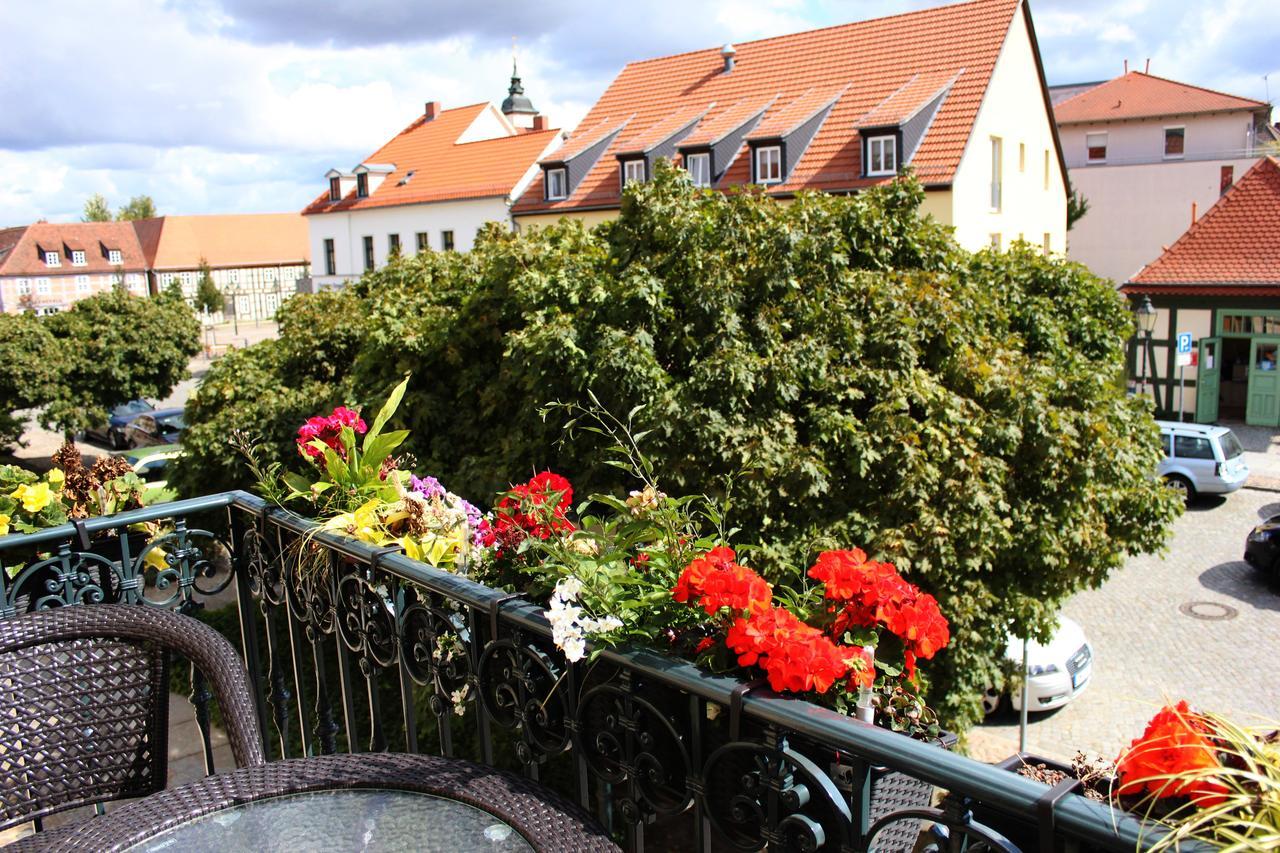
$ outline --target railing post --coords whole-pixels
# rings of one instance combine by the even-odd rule
[[[268,722],[263,684],[260,679],[261,667],[256,627],[253,615],[253,597],[249,587],[247,564],[251,558],[246,543],[246,533],[240,513],[233,507],[228,507],[229,527],[232,539],[233,561],[237,594],[237,605],[243,650],[250,683],[253,687],[255,705],[264,754],[268,754]],[[259,524],[264,523],[264,518],[259,516]]]

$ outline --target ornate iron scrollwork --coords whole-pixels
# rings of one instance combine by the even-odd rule
[[[518,635],[488,643],[480,660],[477,675],[479,699],[486,714],[501,727],[522,732],[523,738],[517,746],[517,757],[525,764],[532,764],[547,756],[564,751],[569,745],[570,699],[560,680],[566,675],[542,649],[525,642]]]
[[[148,596],[146,584],[138,583],[138,594],[142,602],[148,605],[166,609],[178,608],[187,609],[196,601],[196,596],[205,597],[216,595],[226,589],[234,578],[230,548],[224,540],[207,530],[186,528],[185,521],[178,519],[172,532],[155,537],[145,544],[133,560],[128,575],[141,581],[145,576],[149,560],[155,555],[165,567],[157,569],[151,588],[161,594],[172,589],[167,597]],[[218,580],[220,562],[227,570],[224,577]],[[196,544],[199,539],[210,543],[203,548]]]
[[[468,684],[471,674],[469,645],[470,635],[460,614],[454,614],[440,607],[415,602],[406,607],[400,618],[400,643],[405,665],[411,679],[417,683],[434,687],[429,702],[431,712],[438,718],[450,712],[450,706],[456,706],[470,698]]]
[[[398,658],[399,647],[394,610],[386,592],[357,570],[344,575],[337,583],[336,607],[338,632],[346,647],[359,656],[359,666],[366,677],[371,676],[376,668],[384,668],[395,664]]]

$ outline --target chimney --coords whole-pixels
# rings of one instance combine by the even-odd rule
[[[1191,224],[1194,225],[1197,219],[1197,204],[1195,201],[1191,201]]]
[[[1129,66],[1127,58],[1124,61],[1124,72],[1126,75],[1129,71]]]
[[[723,73],[728,73],[732,71],[735,65],[735,58],[736,50],[732,44],[727,43],[722,47],[721,54],[723,61]]]
[[[429,101],[425,103],[424,114],[425,120],[428,121],[434,120],[441,111],[441,105],[439,101]]]
[[[544,114],[539,114],[533,117],[532,130],[537,131],[544,131],[548,129],[548,119]]]
[[[1147,58],[1145,63],[1144,74],[1150,74],[1150,62],[1151,62],[1150,58]]]

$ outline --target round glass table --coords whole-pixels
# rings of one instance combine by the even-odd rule
[[[533,847],[511,826],[486,811],[444,797],[409,791],[374,789],[338,789],[272,797],[211,812],[171,828],[128,849],[137,853],[168,851],[222,853],[231,850],[295,853],[300,850],[340,853],[359,851],[390,853],[532,853]]]

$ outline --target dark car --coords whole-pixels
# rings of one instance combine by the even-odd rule
[[[1280,515],[1274,515],[1252,530],[1247,539],[1244,557],[1249,564],[1259,570],[1280,575]]]
[[[125,434],[126,429],[138,415],[154,411],[154,406],[146,400],[138,399],[115,406],[111,411],[107,423],[84,430],[85,437],[105,443],[113,449],[124,449],[127,445]]]
[[[172,445],[180,441],[182,431],[185,427],[182,408],[155,410],[145,414],[138,415],[125,430],[125,439],[128,446],[134,448],[156,445]]]

